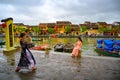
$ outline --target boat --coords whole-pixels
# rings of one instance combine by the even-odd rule
[[[67,52],[71,53],[74,47],[75,46],[71,43],[69,43],[65,44],[65,46],[63,47],[63,51],[66,52]]]
[[[61,42],[57,44],[54,46],[54,51],[61,52],[63,52],[63,48],[64,46]]]
[[[40,45],[30,48],[30,50],[46,50],[46,49],[50,50],[51,48],[50,49],[50,44],[44,44]]]
[[[101,55],[109,56],[114,57],[120,57],[120,40],[107,39],[101,40],[103,39],[99,39],[98,41],[97,39],[97,48],[96,46],[95,51]]]
[[[101,55],[114,57],[120,57],[120,52],[114,51],[108,51],[101,48],[95,48],[95,51]]]

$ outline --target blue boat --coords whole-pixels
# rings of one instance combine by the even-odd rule
[[[114,57],[120,57],[120,40],[97,40],[97,48],[96,46],[95,51],[101,55],[109,56]]]

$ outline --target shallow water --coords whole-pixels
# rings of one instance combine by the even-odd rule
[[[51,52],[54,52],[54,48],[55,44],[60,43],[58,42],[63,42],[61,43],[65,44],[69,42],[70,42],[74,44],[76,43],[77,39],[78,38],[35,38],[40,41],[33,41],[36,46],[38,45],[45,44],[50,44],[52,49]],[[101,38],[82,38],[83,42],[82,51],[82,55],[96,56],[98,56],[98,52],[97,54],[94,50],[95,49],[97,45],[96,40]],[[15,42],[14,40],[15,43],[15,46],[19,46],[19,38],[15,38]],[[0,37],[1,40],[4,40],[4,38],[2,37]],[[108,38],[103,38],[106,39]],[[114,39],[116,38],[111,38]],[[111,39],[110,37],[109,39]]]
[[[98,55],[94,50],[94,49],[96,46],[97,45],[96,42],[97,39],[95,38],[82,38],[83,42],[82,51],[82,55],[87,55],[94,56],[98,56]],[[52,50],[50,51],[54,52],[54,48],[53,50],[54,45],[60,42],[63,42],[61,43],[65,44],[69,42],[75,44],[77,42],[77,38],[54,38],[48,39],[50,38],[44,38],[43,41],[34,41],[36,45],[38,45],[46,43],[51,44],[51,46]]]

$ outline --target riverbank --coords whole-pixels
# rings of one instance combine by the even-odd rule
[[[36,36],[30,36],[33,38],[76,38],[80,36],[83,38],[120,38],[120,36],[105,36],[107,35],[101,36],[84,36],[80,35],[76,36],[68,35],[58,35],[54,36],[46,35],[40,35]],[[5,37],[5,35],[0,35],[0,37]],[[13,36],[16,37],[20,37],[18,36]]]
[[[21,72],[17,73],[14,71],[17,64],[19,60],[20,54],[20,52],[18,52],[14,54],[4,55],[4,54],[0,52],[0,80],[120,80],[120,58],[107,57],[95,56],[84,56],[83,54],[81,59],[70,58],[70,54],[61,53],[51,52],[49,54],[45,54],[45,52],[43,51],[38,51],[32,50],[32,52],[36,60],[37,64],[37,68],[36,72]]]

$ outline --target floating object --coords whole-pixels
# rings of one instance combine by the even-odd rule
[[[44,50],[49,49],[50,51],[51,47],[50,49],[50,44],[44,44],[30,48],[30,50]]]
[[[75,46],[71,43],[67,43],[67,45],[66,43],[63,49],[64,52],[70,52],[71,53],[74,47]]]
[[[104,39],[103,42],[103,44],[101,40],[97,40],[97,46],[95,50],[95,51],[101,55],[109,56],[116,57],[120,57],[120,40],[106,39]],[[102,45],[103,45],[103,46],[102,47]]]
[[[101,55],[109,56],[114,57],[120,57],[120,52],[112,51],[108,51],[101,48],[96,48],[95,51]]]
[[[54,51],[61,52],[63,52],[63,47],[65,46],[61,43],[59,43],[54,46]]]

